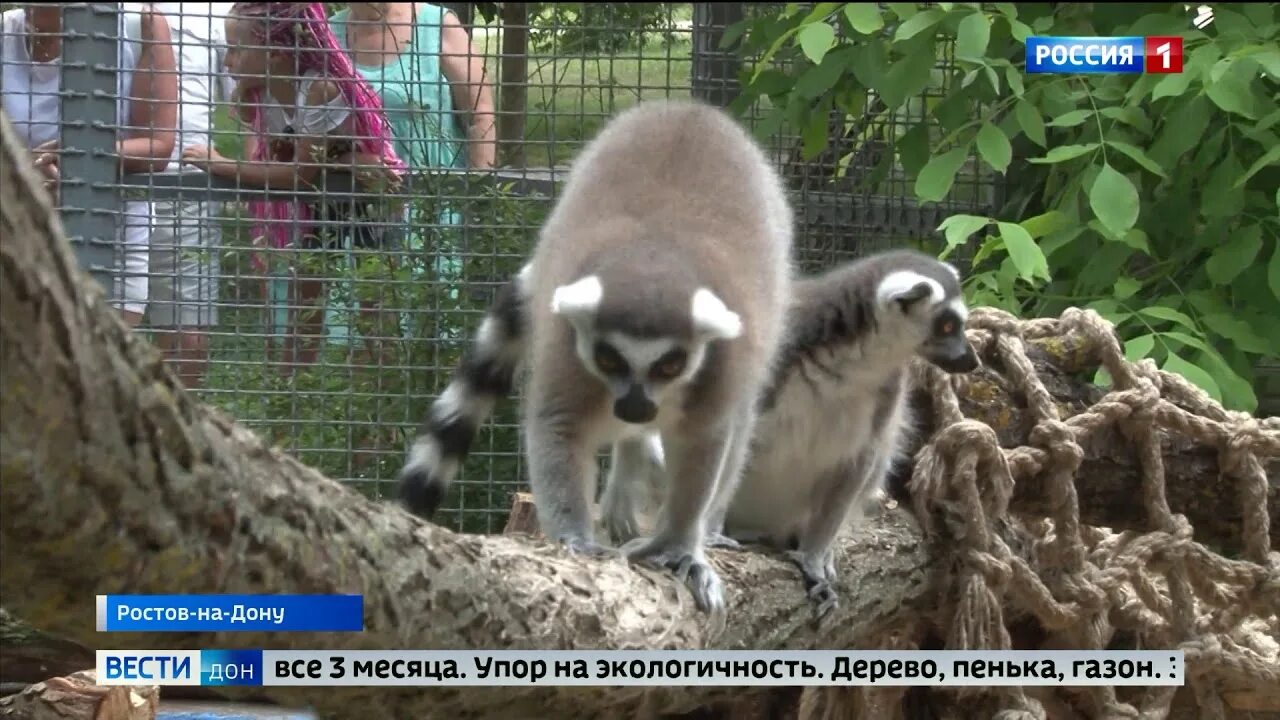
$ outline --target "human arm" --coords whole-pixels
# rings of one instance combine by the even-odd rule
[[[163,171],[168,163],[176,141],[178,118],[178,83],[176,61],[169,25],[165,17],[148,5],[141,11],[141,49],[129,91],[131,99],[126,137],[115,144],[120,161],[120,171],[125,174]]]
[[[293,187],[297,184],[314,186],[318,177],[335,163],[327,160],[329,144],[339,139],[336,135],[338,130],[348,127],[351,113],[335,83],[328,81],[317,81],[308,90],[305,102],[307,109],[296,121],[296,132],[290,139],[293,145],[292,161],[259,161],[230,159],[207,146],[194,146],[184,149],[182,156],[184,162],[202,169],[214,176],[234,181],[242,187]],[[253,138],[247,138],[244,155],[247,159],[253,156]]]
[[[441,69],[449,84],[455,108],[462,116],[468,139],[468,154],[471,167],[480,169],[493,167],[496,156],[496,127],[492,87],[485,79],[486,71],[483,55],[478,52],[465,30],[451,11],[445,11],[442,16],[441,57]]]

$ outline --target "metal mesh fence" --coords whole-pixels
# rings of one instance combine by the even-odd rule
[[[736,96],[741,59],[719,47],[723,31],[746,13],[743,4],[349,4],[242,3],[187,3],[129,4],[82,3],[3,11],[3,109],[50,176],[64,227],[86,266],[138,312],[136,328],[163,350],[186,385],[300,459],[376,498],[388,496],[408,437],[440,390],[496,288],[524,263],[569,161],[610,116],[642,99],[694,94],[725,106]],[[802,162],[795,130],[779,126],[766,141],[795,194],[802,266],[810,272],[875,248],[921,242],[951,212],[989,212],[996,204],[994,181],[962,170],[950,202],[923,207],[913,202],[902,174],[892,169],[871,189],[855,184],[889,152],[883,141],[854,144],[859,131],[833,116],[830,153]],[[493,532],[504,524],[512,493],[523,486],[516,402],[502,404],[480,435],[438,521],[466,531]],[[403,168],[397,185],[386,170]],[[147,154],[173,141],[170,153]]]

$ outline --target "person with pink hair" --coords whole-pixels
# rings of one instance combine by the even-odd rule
[[[355,70],[348,55],[337,44],[322,3],[236,2],[227,21],[227,68],[236,78],[236,118],[253,130],[245,149],[248,161],[226,158],[207,145],[184,148],[183,161],[239,185],[287,190],[307,190],[317,185],[327,172],[357,166],[367,170],[356,174],[361,196],[397,184],[406,167],[394,150],[391,130],[377,94]],[[255,239],[274,248],[291,248],[308,252],[384,246],[395,242],[394,231],[379,228],[404,214],[400,208],[379,209],[379,199],[347,198],[318,201],[279,199],[250,201],[249,208],[256,220]],[[285,363],[314,363],[325,326],[320,308],[325,292],[325,279],[295,265],[291,306],[299,308],[294,318],[295,336],[285,340]]]

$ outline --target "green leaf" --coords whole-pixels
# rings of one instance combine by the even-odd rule
[[[1016,97],[1021,98],[1025,92],[1025,87],[1019,70],[1015,67],[1011,65],[1006,68],[1006,81]]]
[[[1033,104],[1021,99],[1016,102],[1014,109],[1015,118],[1028,139],[1042,147],[1047,146],[1044,124],[1039,111]]]
[[[1174,73],[1166,75],[1156,83],[1152,90],[1151,98],[1153,102],[1165,97],[1174,97],[1182,95],[1188,88],[1194,76],[1184,66],[1184,73]]]
[[[827,147],[829,132],[829,113],[815,112],[810,118],[802,133],[802,157],[806,160],[810,160],[816,157]]]
[[[1262,226],[1254,224],[1234,234],[1226,243],[1215,248],[1205,265],[1205,272],[1215,284],[1223,286],[1229,285],[1237,276],[1253,263],[1262,247]]]
[[[1012,149],[1009,139],[996,126],[985,122],[978,132],[976,138],[977,149],[985,161],[998,172],[1004,173],[1012,159]]]
[[[1274,80],[1280,81],[1280,51],[1275,48],[1267,48],[1251,56],[1254,60],[1260,64],[1268,76]]]
[[[1232,187],[1234,180],[1241,176],[1243,169],[1235,154],[1228,153],[1221,163],[1214,168],[1205,182],[1200,210],[1204,218],[1231,218],[1243,211],[1245,200],[1244,194]]]
[[[930,202],[936,202],[945,198],[953,185],[956,174],[968,155],[968,146],[959,146],[932,158],[921,171],[915,183],[915,192],[920,199]]]
[[[1247,322],[1235,316],[1221,313],[1203,313],[1202,318],[1206,327],[1210,328],[1218,335],[1231,341],[1242,351],[1257,354],[1270,354],[1274,346],[1265,339]],[[1263,320],[1269,324],[1274,321]]]
[[[1027,162],[1035,164],[1051,164],[1068,161],[1082,156],[1099,148],[1099,143],[1065,145],[1057,146],[1048,151],[1044,157],[1030,158]]]
[[[1195,332],[1198,332],[1196,325],[1187,315],[1181,312],[1165,306],[1155,305],[1139,308],[1138,313],[1145,316],[1161,320],[1177,323]]]
[[[922,122],[913,127],[901,136],[896,144],[897,153],[903,168],[910,176],[916,176],[930,159],[929,144],[929,126]]]
[[[1268,284],[1274,297],[1280,301],[1280,242],[1277,242],[1268,267]],[[1280,190],[1277,193],[1277,204],[1280,205]]]
[[[899,108],[906,102],[919,96],[929,84],[932,78],[932,70],[936,61],[931,42],[929,48],[909,53],[890,67],[885,76],[885,82],[878,89],[885,104],[892,109]]]
[[[1253,94],[1250,85],[1257,64],[1243,59],[1237,60],[1223,60],[1231,64],[1218,79],[1207,84],[1205,93],[1212,102],[1224,111],[1237,114],[1250,119],[1256,119]]]
[[[989,19],[983,12],[979,11],[968,15],[959,22],[955,46],[955,56],[960,59],[979,59],[985,57],[990,38],[991,23]]]
[[[1107,145],[1121,152],[1129,157],[1146,169],[1159,177],[1167,179],[1168,177],[1165,171],[1146,154],[1144,150],[1129,143],[1118,141],[1108,140]]]
[[[1141,287],[1141,283],[1129,277],[1122,277],[1117,279],[1113,287],[1116,298],[1121,300],[1125,300],[1133,296]]]
[[[1011,36],[1017,41],[1025,44],[1027,38],[1035,34],[1035,32],[1031,27],[1019,20],[1011,18],[1006,18],[1010,27]]]
[[[884,19],[876,3],[847,3],[844,9],[846,17],[855,31],[865,35],[871,35],[884,28]]]
[[[1038,276],[1047,280],[1051,279],[1046,258],[1031,236],[1024,228],[1017,224],[1008,222],[996,222],[1003,241],[1010,258],[1017,269],[1019,275],[1026,280],[1031,280]]]
[[[918,10],[917,3],[886,3],[887,7],[893,11],[898,18],[905,21],[914,16]]]
[[[826,54],[831,48],[835,39],[835,32],[832,26],[822,21],[817,21],[804,26],[799,31],[797,35],[797,41],[805,55],[815,64],[821,63]]]
[[[1127,360],[1131,362],[1136,362],[1148,356],[1154,348],[1156,338],[1154,334],[1146,334],[1134,338],[1126,342],[1124,346],[1124,354]]]
[[[813,99],[824,95],[840,80],[853,57],[851,47],[828,53],[819,64],[810,67],[802,73],[791,89],[799,96],[806,99]]]
[[[1153,131],[1152,123],[1141,107],[1134,106],[1110,106],[1099,109],[1099,114],[1106,118],[1119,121],[1137,129],[1149,136]]]
[[[1132,248],[1142,251],[1148,255],[1152,255],[1147,234],[1139,228],[1134,227],[1120,240],[1126,245]]]
[[[1041,238],[1068,227],[1072,221],[1070,217],[1058,210],[1050,210],[1042,214],[1025,220],[1018,223],[1034,238]]]
[[[895,42],[906,40],[934,26],[945,17],[945,13],[936,8],[931,8],[918,13],[907,19],[899,26],[894,37]]]
[[[1233,186],[1234,189],[1239,189],[1255,174],[1265,167],[1275,165],[1280,162],[1280,145],[1274,145],[1248,169]]]
[[[1219,353],[1211,349],[1197,355],[1197,365],[1206,369],[1212,376],[1220,388],[1223,396],[1222,402],[1226,408],[1252,413],[1257,409],[1257,397],[1251,384],[1231,367]]]
[[[1104,163],[1093,186],[1089,191],[1090,207],[1103,225],[1118,236],[1124,236],[1133,226],[1139,215],[1139,198],[1137,190],[1127,178],[1109,165]]]
[[[1051,127],[1073,127],[1081,124],[1093,114],[1091,110],[1077,109],[1066,113],[1055,118],[1047,124]]]
[[[1210,374],[1201,368],[1191,363],[1171,351],[1166,358],[1163,370],[1180,375],[1191,383],[1200,387],[1218,402],[1222,401],[1221,390]]]
[[[986,217],[963,214],[948,216],[940,225],[937,230],[945,233],[947,247],[949,251],[965,243],[976,232],[989,224],[992,220]]]

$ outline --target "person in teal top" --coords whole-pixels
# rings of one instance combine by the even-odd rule
[[[350,3],[348,8],[336,12],[328,19],[340,46],[350,54],[355,68],[380,96],[392,131],[397,155],[407,164],[409,173],[416,175],[439,169],[489,168],[494,164],[496,147],[493,97],[490,84],[486,82],[484,59],[454,14],[441,6],[427,3]],[[421,197],[406,210],[408,252],[435,257],[434,273],[439,280],[455,284],[450,294],[456,300],[458,282],[462,280],[462,259],[456,254],[462,219],[459,213],[447,206],[429,210],[430,200]],[[344,344],[349,331],[341,316],[353,317],[354,301],[335,299],[331,307],[349,307],[349,311],[329,311],[327,334],[332,342]],[[333,294],[340,295],[351,291],[340,287]],[[426,268],[414,262],[419,276]],[[402,318],[402,332],[409,332]]]

